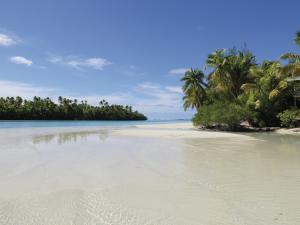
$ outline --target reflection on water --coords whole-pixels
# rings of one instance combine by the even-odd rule
[[[245,137],[193,138],[194,139],[121,136],[109,129],[95,130],[51,130],[38,130],[25,134],[20,131],[18,138],[24,140],[17,142],[16,134],[8,136],[15,139],[0,138],[0,144],[5,141],[11,143],[0,149],[0,225],[35,225],[40,224],[51,225],[80,224],[89,225],[101,224],[126,225],[197,225],[201,224],[218,225],[239,225],[243,224],[268,225],[284,224],[289,225],[300,224],[300,218],[298,214],[300,198],[300,140],[298,136],[269,134],[246,134],[252,138]]]
[[[35,144],[43,143],[47,144],[50,143],[54,143],[54,142],[60,145],[73,142],[82,141],[87,141],[89,136],[95,136],[99,138],[99,140],[104,141],[108,138],[110,130],[106,129],[105,130],[89,131],[68,132],[59,133],[42,135],[33,136],[31,141]]]

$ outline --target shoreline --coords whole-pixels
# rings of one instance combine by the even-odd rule
[[[298,127],[294,128],[276,127],[263,127],[259,128],[255,127],[244,127],[239,130],[228,130],[220,128],[208,128],[200,127],[196,129],[206,131],[223,132],[242,133],[267,133],[271,132],[272,133],[291,134],[300,134],[300,128]]]
[[[296,128],[280,128],[274,131],[275,133],[282,134],[287,134],[300,135],[300,128],[298,127]]]
[[[300,135],[300,129],[298,128],[289,129],[283,128],[275,128],[268,131],[248,131],[238,132],[224,131],[213,129],[202,129],[193,126],[192,122],[179,122],[181,123],[171,122],[172,123],[152,124],[143,124],[128,126],[83,126],[61,127],[38,127],[27,129],[29,128],[18,128],[0,129],[0,140],[5,142],[9,139],[22,138],[30,139],[33,137],[37,138],[67,136],[75,136],[102,135],[114,138],[122,137],[137,138],[156,138],[169,140],[186,139],[202,140],[205,139],[222,139],[224,138],[234,140],[256,140],[260,136],[255,135],[261,133],[261,135],[268,133],[270,134],[287,135],[291,135],[296,136]]]
[[[223,131],[203,130],[198,129],[190,122],[184,123],[179,123],[157,124],[149,124],[126,126],[127,127],[117,126],[93,126],[55,127],[38,127],[27,129],[29,128],[18,128],[0,129],[0,136],[2,140],[9,137],[11,138],[23,136],[25,131],[27,136],[38,136],[40,137],[50,135],[66,135],[70,134],[75,135],[86,135],[103,133],[104,132],[109,133],[109,136],[114,137],[142,137],[149,138],[172,139],[203,139],[207,138],[211,139],[216,138],[233,138],[249,140],[254,138],[243,133]]]
[[[202,131],[196,128],[190,123],[149,124],[124,127],[55,127],[27,129],[0,129],[0,141],[1,145],[0,158],[0,178],[2,185],[0,191],[0,204],[3,210],[0,224],[5,224],[6,218],[10,218],[13,224],[25,223],[30,224],[54,224],[71,223],[75,220],[71,215],[80,215],[80,223],[90,224],[94,219],[93,215],[108,215],[106,224],[119,224],[120,218],[128,224],[133,224],[128,215],[135,219],[137,224],[145,224],[143,219],[154,221],[155,225],[168,224],[204,224],[213,217],[217,221],[237,225],[235,218],[255,224],[256,218],[268,217],[272,221],[280,213],[287,215],[286,224],[292,224],[299,218],[293,209],[299,206],[297,195],[299,172],[298,136],[211,131]],[[195,218],[191,223],[190,217]],[[243,210],[243,214],[237,213]],[[167,219],[161,221],[162,217]]]
[[[36,130],[39,129],[46,129],[50,130],[55,129],[62,130],[66,131],[75,129],[76,130],[93,130],[106,129],[113,130],[137,128],[145,130],[153,129],[158,130],[174,130],[181,131],[185,130],[218,133],[246,133],[263,133],[268,132],[282,134],[300,134],[300,127],[293,128],[279,127],[252,127],[248,125],[243,125],[239,128],[235,130],[232,130],[220,127],[215,127],[207,128],[200,126],[194,126],[192,122],[187,120],[183,121],[182,120],[160,121],[154,120],[153,122],[148,120],[148,123],[143,123],[139,124],[140,121],[129,121],[121,120],[116,121],[106,120],[100,120],[95,121],[89,120],[84,121],[58,120],[31,120],[33,121],[25,120],[0,120],[0,125],[1,122],[10,123],[10,122],[41,123],[49,122],[50,123],[57,123],[57,125],[45,126],[23,126],[23,123],[19,126],[8,126],[0,127],[0,131],[10,129],[27,129],[27,128]],[[91,125],[78,125],[73,122],[83,123],[81,122],[86,122]],[[103,122],[103,124],[96,124],[99,122]],[[66,124],[64,127],[64,122]],[[133,123],[137,122],[137,124]]]

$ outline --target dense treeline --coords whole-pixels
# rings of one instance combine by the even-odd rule
[[[207,127],[216,127],[234,130],[242,128],[241,124],[248,124],[254,127],[277,126],[287,126],[292,127],[299,126],[300,122],[299,98],[300,94],[300,55],[293,53],[287,53],[281,56],[280,60],[257,63],[256,58],[252,53],[247,50],[240,50],[232,49],[226,50],[222,49],[214,52],[208,56],[205,65],[209,72],[206,76],[204,72],[198,69],[192,69],[186,72],[184,76],[181,80],[184,82],[183,89],[184,95],[184,108],[196,108],[197,112],[193,119],[194,125],[201,125]],[[295,39],[295,43],[300,46],[300,32],[298,32]]]
[[[58,104],[54,102],[49,98],[34,97],[33,100],[24,100],[20,96],[16,97],[12,97],[0,98],[0,119],[3,120],[146,120],[147,118],[142,114],[136,111],[133,111],[131,106],[114,105],[110,105],[104,100],[100,101],[98,106],[94,106],[90,105],[85,101],[78,102],[76,99],[72,100],[61,97],[58,98]]]

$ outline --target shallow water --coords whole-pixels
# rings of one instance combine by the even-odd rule
[[[267,225],[278,224],[291,225],[300,224],[300,140],[299,136],[271,134],[252,134],[245,138],[231,137],[221,138],[166,138],[139,136],[122,136],[117,133],[115,128],[25,128],[15,129],[0,129],[0,225],[64,225],[68,224],[79,225],[145,225],[202,225]]]
[[[128,121],[106,120],[94,120],[96,121],[88,120],[77,120],[79,121],[73,120],[55,120],[51,121],[41,120],[0,120],[0,129],[7,128],[39,128],[43,127],[47,128],[56,127],[108,127],[123,127],[139,125],[156,124],[182,123],[189,121],[190,120],[150,120],[132,121]]]

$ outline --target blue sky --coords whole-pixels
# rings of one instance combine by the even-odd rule
[[[179,79],[186,68],[197,67],[204,69],[205,56],[219,48],[241,47],[245,44],[256,55],[258,60],[267,59],[277,59],[281,53],[292,51],[299,51],[293,42],[294,33],[300,29],[300,18],[299,13],[300,1],[263,1],[259,0],[237,1],[199,1],[118,0],[87,0],[83,1],[67,0],[30,0],[24,1],[2,0],[0,10],[0,96],[20,95],[26,98],[36,95],[56,98],[60,95],[82,99],[86,99],[93,104],[104,98],[112,103],[129,104],[152,118],[190,118],[193,112],[184,112],[182,108],[180,83]]]

